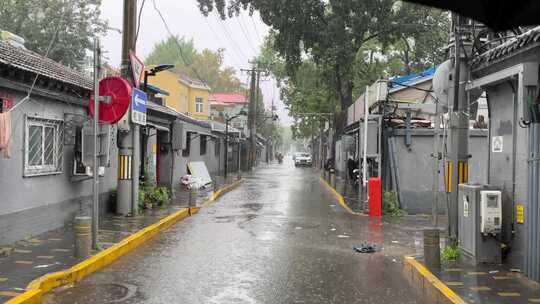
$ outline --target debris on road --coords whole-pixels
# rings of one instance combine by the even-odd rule
[[[360,253],[373,253],[377,251],[376,245],[374,244],[364,243],[359,246],[353,246],[353,250]]]

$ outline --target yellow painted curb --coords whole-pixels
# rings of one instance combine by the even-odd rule
[[[240,185],[244,182],[244,179],[239,179],[231,184],[221,189],[220,189],[212,194],[211,198],[204,203],[202,205],[203,208],[208,206],[208,205],[235,188]]]
[[[434,275],[423,265],[419,262],[412,256],[405,256],[405,266],[412,269],[409,277],[411,284],[415,285],[424,289],[427,287],[431,287],[435,290],[425,290],[425,294],[435,298],[436,303],[468,304],[468,303],[459,296],[445,284],[441,281]],[[414,274],[412,271],[419,275],[422,282],[418,282],[418,284],[413,284],[416,280],[413,278]]]
[[[339,204],[349,213],[355,215],[364,215],[364,214],[356,212],[355,212],[347,205],[345,200],[343,196],[336,190],[325,180],[321,177],[320,176],[320,181],[335,195],[338,200]]]
[[[177,222],[191,215],[197,214],[200,208],[184,208],[153,224],[144,228],[124,239],[120,242],[73,266],[66,270],[47,274],[32,281],[27,287],[25,292],[10,300],[5,304],[38,304],[42,302],[43,295],[55,288],[65,285],[72,284],[78,282],[87,276],[110,264],[122,256],[138,247],[146,241],[150,239],[158,233],[165,230]],[[202,205],[204,206],[215,200],[243,182],[242,179],[213,193],[211,198]]]

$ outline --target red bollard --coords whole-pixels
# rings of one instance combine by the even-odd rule
[[[376,217],[380,217],[382,214],[382,183],[380,177],[368,178],[369,206],[369,216]]]

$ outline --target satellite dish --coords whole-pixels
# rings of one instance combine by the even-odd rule
[[[448,104],[449,79],[449,75],[452,68],[452,60],[447,60],[438,66],[434,74],[433,79],[433,89],[434,93],[437,98],[443,105],[447,106]]]
[[[99,122],[107,124],[115,124],[123,117],[129,108],[132,96],[132,86],[128,81],[120,77],[108,77],[101,80],[99,84],[99,95],[105,97],[106,100],[100,102],[99,115]],[[94,97],[91,96],[89,104],[89,111],[91,116],[94,117]]]

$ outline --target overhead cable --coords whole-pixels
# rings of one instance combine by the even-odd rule
[[[158,8],[156,4],[155,0],[152,0],[154,9],[158,14],[164,25],[164,26],[170,37],[174,38],[174,42],[176,43],[179,50],[179,53],[181,57],[184,62],[194,73],[200,82],[201,82],[206,86],[212,91],[212,89],[207,83],[200,75],[196,68],[193,67],[192,62],[188,62],[185,55],[184,54],[182,46],[180,44],[176,38],[172,33],[164,17],[161,12]]]

